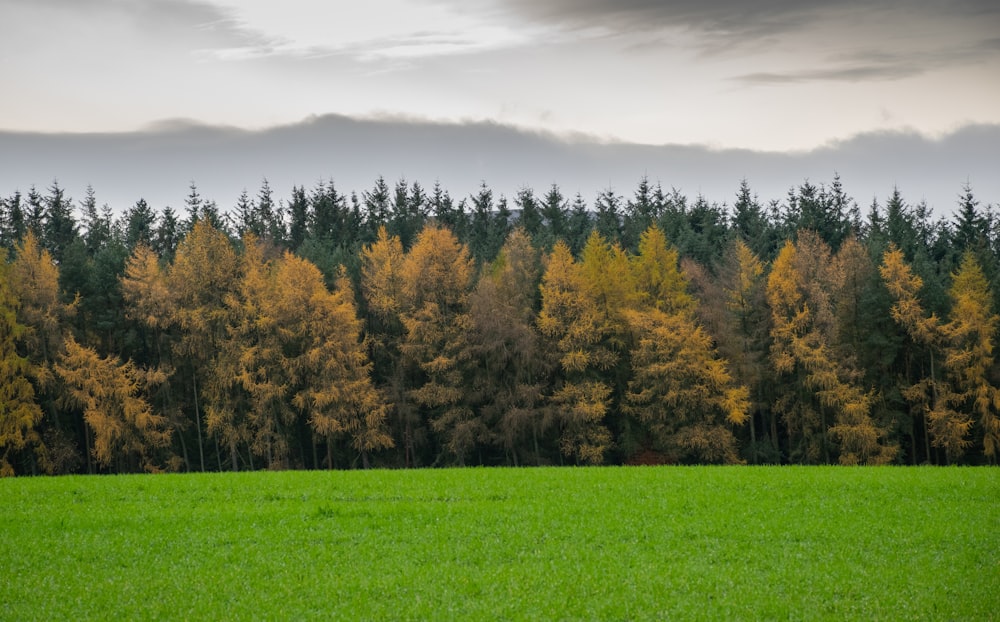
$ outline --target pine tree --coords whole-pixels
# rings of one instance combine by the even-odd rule
[[[519,225],[529,236],[535,245],[540,245],[544,240],[542,239],[544,224],[542,215],[540,211],[538,201],[534,194],[533,190],[529,188],[522,188],[517,193],[515,199],[515,204],[520,211],[519,220]]]
[[[152,246],[156,222],[156,216],[145,200],[140,198],[126,214],[125,241],[128,249],[133,249],[140,244]]]
[[[539,206],[539,211],[544,224],[541,233],[541,239],[535,241],[543,249],[547,250],[552,248],[556,241],[561,240],[565,241],[569,244],[567,233],[569,210],[568,204],[557,185],[553,183]]]
[[[65,192],[55,180],[53,184],[49,188],[49,193],[44,200],[44,222],[42,228],[42,238],[45,248],[57,263],[62,262],[64,253],[79,236],[77,224],[73,215],[72,200],[65,196]]]
[[[612,243],[620,243],[622,234],[621,197],[615,194],[613,190],[609,188],[598,194],[595,204],[596,215],[594,225],[595,230],[605,239]]]
[[[306,195],[304,187],[300,186],[293,186],[292,191],[292,197],[289,206],[290,223],[289,224],[288,240],[291,251],[295,251],[301,247],[308,235],[310,218],[309,201]]]

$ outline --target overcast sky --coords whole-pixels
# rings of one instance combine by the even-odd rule
[[[994,0],[835,0],[812,4],[793,0],[367,0],[360,2],[297,0],[0,0],[0,141],[0,193],[78,176],[69,162],[47,171],[43,153],[34,169],[12,171],[15,145],[57,145],[41,135],[84,134],[94,138],[91,167],[116,146],[104,140],[113,132],[157,141],[192,122],[248,130],[301,127],[328,115],[368,120],[368,129],[410,123],[428,129],[454,123],[469,129],[469,140],[489,139],[483,123],[545,133],[546,139],[684,147],[703,153],[773,156],[829,150],[861,135],[905,137],[898,157],[904,161],[917,138],[930,150],[971,127],[989,130],[1000,123],[1000,4]],[[913,189],[914,198],[956,195],[963,180],[991,193],[1000,165],[998,150],[985,151],[988,167],[951,169]],[[484,178],[507,176],[519,166],[516,149],[510,160],[496,159]],[[113,172],[91,175],[100,196],[116,193]],[[665,185],[696,183],[645,167],[634,175],[663,176]],[[266,174],[262,165],[246,169],[251,188]],[[888,189],[856,188],[860,203]],[[212,184],[212,170],[189,171],[199,183]],[[380,170],[375,153],[369,166],[391,178],[407,171]],[[885,187],[897,182],[900,174],[886,166]],[[587,192],[578,180],[552,179]],[[312,184],[313,177],[272,181]],[[801,181],[790,167],[785,186]],[[719,179],[718,184],[736,188],[739,179]],[[828,162],[843,174],[848,162]]]

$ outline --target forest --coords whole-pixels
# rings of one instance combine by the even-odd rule
[[[1000,309],[1000,215],[964,185],[951,212],[907,201],[897,187],[862,208],[835,175],[829,184],[803,181],[780,199],[762,201],[744,179],[728,205],[693,199],[643,177],[627,197],[608,188],[591,202],[552,186],[543,193],[524,187],[511,198],[496,195],[484,181],[473,195],[455,200],[444,187],[378,178],[370,190],[344,193],[330,180],[276,198],[267,181],[226,210],[200,195],[194,182],[182,209],[155,209],[142,199],[120,213],[100,203],[92,188],[76,201],[58,184],[0,197],[0,475],[228,470],[634,464],[996,464],[1000,437],[1000,367],[992,355]]]

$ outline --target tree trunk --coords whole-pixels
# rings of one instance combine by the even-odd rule
[[[205,470],[205,465],[201,423],[199,406],[197,382],[196,374],[192,373],[192,383],[196,420],[197,434],[200,462],[200,468],[203,473]]]

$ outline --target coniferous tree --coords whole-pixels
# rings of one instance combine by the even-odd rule
[[[417,464],[416,450],[424,441],[424,430],[415,405],[408,392],[409,378],[402,352],[405,329],[402,320],[404,305],[402,265],[405,256],[399,237],[389,236],[385,227],[380,227],[376,241],[362,249],[361,272],[361,290],[366,309],[368,337],[375,381],[383,388],[390,406],[388,417],[392,435],[397,441],[396,446],[403,454],[400,461],[406,468]]]
[[[494,204],[492,190],[482,181],[478,193],[470,197],[472,206],[468,239],[468,245],[472,256],[478,264],[486,263],[492,260],[495,251],[492,247],[492,224]]]
[[[25,328],[17,319],[19,302],[10,284],[10,267],[6,260],[6,251],[0,251],[0,477],[16,475],[14,464],[20,452],[41,440],[37,427],[42,419],[42,412],[35,400],[35,391],[30,379],[30,361],[18,352],[19,343],[24,334]]]
[[[466,386],[464,401],[479,418],[488,444],[502,449],[504,463],[516,465],[528,463],[537,465],[543,462],[543,444],[545,440],[544,385],[550,366],[550,359],[542,349],[540,337],[534,325],[540,269],[540,256],[523,229],[515,229],[492,264],[485,270],[470,297],[468,330],[465,341],[468,352],[464,355]]]
[[[46,249],[57,263],[62,262],[64,253],[78,237],[77,223],[73,215],[72,200],[65,196],[65,193],[56,180],[49,188],[49,193],[44,199],[44,222],[42,228],[42,239]]]
[[[119,462],[118,471],[139,470],[153,472],[162,470],[165,464],[159,460],[158,451],[169,446],[172,432],[165,418],[153,412],[143,395],[145,387],[165,381],[165,376],[157,373],[148,373],[135,367],[131,362],[122,363],[113,357],[101,357],[92,349],[81,346],[70,336],[55,370],[68,388],[64,400],[82,409],[85,421],[94,432],[93,455],[100,466],[109,467],[114,462]]]
[[[365,232],[364,241],[374,240],[379,227],[388,225],[392,210],[390,189],[383,176],[379,176],[371,190],[363,193],[363,200],[365,211]]]
[[[289,228],[289,246],[292,251],[297,251],[303,244],[309,232],[310,224],[310,216],[309,201],[303,186],[293,186],[292,191],[292,197],[289,206],[289,215],[290,219]]]
[[[168,206],[162,210],[152,243],[152,248],[156,253],[160,257],[165,261],[172,262],[178,245],[180,240],[180,232],[181,226],[172,208]]]
[[[593,224],[592,217],[586,202],[581,195],[577,193],[572,204],[567,218],[566,227],[566,237],[569,244],[574,255],[580,254],[593,228]]]
[[[609,306],[600,307],[582,266],[574,261],[568,245],[559,240],[548,259],[541,285],[542,306],[537,320],[538,328],[559,358],[558,372],[552,386],[550,420],[545,423],[557,430],[560,454],[583,464],[601,464],[612,445],[612,436],[606,422],[613,390],[602,375],[618,362],[616,353],[606,346],[610,326],[604,313]],[[594,248],[591,264],[596,268],[598,254],[611,254],[603,249],[604,241],[595,233],[591,237]]]
[[[93,257],[111,240],[114,224],[110,208],[106,204],[103,210],[98,210],[97,205],[96,195],[92,187],[88,185],[85,198],[81,205],[83,213],[83,223],[84,231],[83,238],[88,255]]]
[[[543,219],[539,207],[538,201],[534,194],[533,190],[529,188],[521,188],[517,193],[515,197],[515,206],[519,211],[518,224],[529,236],[536,246],[541,240],[543,225]]]
[[[643,175],[640,179],[633,198],[627,201],[624,211],[622,241],[624,248],[630,252],[635,252],[638,248],[639,239],[644,231],[657,220],[662,206],[657,204],[655,197],[655,190],[651,186],[647,176]],[[672,232],[667,228],[668,236]]]
[[[841,464],[884,464],[893,460],[898,449],[887,437],[887,432],[871,419],[873,392],[865,388],[854,358],[838,347],[836,328],[837,303],[833,298],[843,278],[826,243],[814,232],[802,231],[797,244],[789,241],[779,254],[768,280],[767,294],[773,317],[771,357],[775,370],[787,383],[777,405],[789,430],[789,456],[793,461],[829,463],[835,450]]]
[[[473,262],[466,247],[447,229],[429,225],[419,235],[413,247],[405,256],[401,270],[403,310],[400,316],[406,331],[400,352],[415,375],[409,394],[412,400],[423,409],[432,430],[436,433],[444,452],[463,464],[477,443],[483,440],[485,431],[461,400],[463,383],[461,361],[467,316],[468,296],[472,287]]]
[[[126,214],[125,219],[125,244],[129,249],[133,249],[140,244],[152,246],[156,223],[156,216],[145,200],[140,198]]]
[[[758,199],[757,195],[752,193],[748,181],[744,178],[741,182],[733,208],[730,224],[735,236],[741,239],[750,246],[750,250],[758,257],[764,255],[763,250],[768,250],[759,247],[764,241],[768,226],[766,214]]]
[[[175,299],[174,316],[171,321],[178,331],[178,339],[173,345],[174,355],[186,386],[178,387],[177,395],[186,395],[190,411],[194,413],[199,451],[199,468],[205,470],[202,412],[223,407],[224,402],[220,394],[211,395],[209,381],[214,379],[211,368],[215,356],[226,337],[228,317],[225,302],[238,285],[240,265],[229,238],[206,220],[199,220],[178,247],[175,259],[167,275],[167,284]]]
[[[27,221],[21,193],[17,191],[9,198],[4,200],[2,204],[3,210],[3,226],[0,230],[0,242],[5,249],[13,250],[15,246],[24,236],[27,230]]]
[[[550,250],[557,240],[563,240],[570,246],[570,241],[567,236],[568,228],[569,206],[557,185],[553,183],[539,205],[539,211],[543,224],[543,228],[540,232],[541,239],[535,241],[544,250]]]
[[[612,189],[608,188],[598,194],[595,204],[595,216],[594,229],[605,239],[612,243],[621,243],[622,230],[621,197],[615,194]]]

